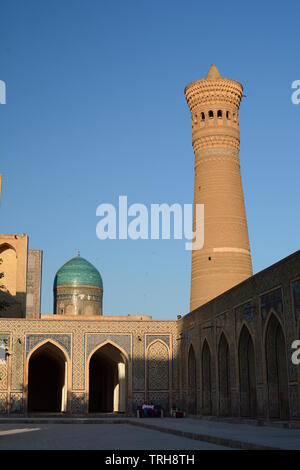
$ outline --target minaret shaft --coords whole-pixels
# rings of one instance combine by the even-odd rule
[[[240,170],[239,151],[240,138],[238,113],[242,94],[242,87],[238,82],[221,77],[216,67],[212,66],[206,79],[202,79],[192,83],[186,87],[185,93],[192,117],[192,137],[195,159],[194,205],[199,204],[204,204],[204,249],[192,251],[192,266],[190,308],[194,309],[214,298],[252,275],[252,266],[247,224]]]

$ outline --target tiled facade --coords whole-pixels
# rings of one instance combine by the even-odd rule
[[[40,315],[41,301],[41,284],[42,262],[42,251],[29,249],[28,251],[27,272],[27,285],[26,292],[27,290],[26,301],[26,317],[29,318],[38,319]]]
[[[89,356],[104,344],[110,343],[125,353],[127,360],[127,413],[133,413],[137,406],[147,401],[162,401],[167,410],[172,404],[172,393],[178,394],[178,382],[170,383],[172,363],[176,369],[175,328],[175,321],[153,321],[146,317],[111,317],[93,318],[81,320],[73,319],[58,319],[53,315],[42,315],[41,319],[36,321],[24,319],[0,319],[0,342],[6,341],[7,348],[5,361],[2,361],[0,372],[0,409],[4,412],[26,412],[27,398],[28,363],[32,352],[49,341],[62,351],[68,364],[68,412],[75,413],[87,413],[87,388],[88,376],[87,365]],[[163,371],[164,375],[157,384],[154,377],[157,364],[159,371]],[[146,370],[150,370],[149,379],[149,385],[147,385]]]

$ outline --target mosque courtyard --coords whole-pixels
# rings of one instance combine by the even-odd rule
[[[300,429],[295,422],[295,428],[288,428],[278,423],[267,425],[243,422],[237,423],[221,421],[184,418],[180,419],[165,418],[161,419],[150,418],[146,419],[124,418],[101,419],[97,418],[42,418],[35,417],[24,419],[2,419],[0,423],[0,450],[44,450],[48,449],[67,450],[164,450],[224,450],[228,449],[263,450],[281,449],[286,450],[300,450]]]

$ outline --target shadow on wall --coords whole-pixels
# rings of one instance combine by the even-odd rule
[[[195,322],[191,322],[191,318],[181,319],[181,374],[183,405],[184,409],[190,414],[259,418],[288,420],[291,416],[295,416],[295,410],[292,415],[289,389],[288,358],[289,351],[287,345],[284,328],[276,314],[272,312],[268,317],[263,332],[263,338],[255,337],[246,324],[242,326],[236,338],[235,334],[230,336],[220,327],[202,328],[198,326],[200,334],[196,334]]]
[[[26,305],[26,294],[17,292],[14,296],[7,291],[0,290],[0,318],[25,318],[26,314],[24,310],[24,306]],[[4,303],[5,307],[1,308],[2,303]],[[1,265],[0,268],[1,271]],[[1,284],[1,278],[0,281]]]

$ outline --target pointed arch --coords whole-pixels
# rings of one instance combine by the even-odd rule
[[[0,256],[1,254],[1,253],[7,249],[11,249],[15,251],[16,253],[16,248],[11,244],[7,242],[3,242],[5,243],[0,244]]]
[[[0,270],[4,272],[4,276],[1,280],[1,284],[3,284],[8,293],[12,296],[16,296],[17,292],[17,257],[16,248],[10,244],[6,242],[0,245],[0,258],[2,261]]]
[[[106,340],[92,350],[88,357],[86,371],[87,375],[86,379],[88,400],[88,411],[93,413],[102,412],[126,412],[127,396],[128,356],[122,347],[110,340]]]
[[[256,377],[255,358],[254,346],[252,337],[247,326],[244,324],[241,329],[238,346],[239,374],[240,396],[240,414],[244,417],[255,417],[257,413]]]
[[[219,340],[218,351],[218,368],[219,390],[219,412],[220,416],[231,416],[231,391],[230,368],[230,353],[229,344],[226,337],[224,332],[222,332]]]
[[[166,343],[160,339],[156,339],[147,346],[146,353],[146,383],[147,395],[148,395],[155,391],[160,390],[169,391],[170,377],[170,363],[171,359],[170,354],[170,350]]]
[[[265,350],[268,392],[268,404],[269,418],[289,419],[289,406],[288,383],[288,374],[286,348],[286,343],[283,328],[279,319],[275,312],[271,312],[266,325],[265,334]]]
[[[51,339],[46,339],[34,347],[27,357],[26,368],[26,375],[25,382],[27,385],[27,395],[26,399],[28,412],[66,412],[68,405],[68,392],[70,384],[71,368],[68,356],[64,348],[55,341]]]
[[[63,346],[62,344],[58,343],[55,339],[46,337],[45,339],[40,342],[39,342],[28,352],[27,361],[27,365],[29,361],[31,356],[35,353],[35,351],[48,344],[48,343],[52,345],[64,355],[65,360],[69,362],[69,356],[67,351]]]
[[[212,415],[212,379],[211,356],[211,351],[207,339],[205,338],[202,349],[201,362],[202,368],[201,366],[202,372],[202,415]]]
[[[197,365],[195,351],[192,343],[189,348],[188,355],[188,412],[191,414],[197,414]]]
[[[110,345],[119,350],[122,355],[124,356],[124,360],[129,361],[129,358],[127,353],[124,348],[112,340],[111,339],[107,339],[93,348],[89,354],[87,360],[87,365],[89,365],[90,360],[94,353],[98,350],[102,348],[107,345]]]

